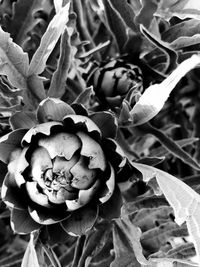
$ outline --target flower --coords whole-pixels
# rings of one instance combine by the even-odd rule
[[[47,98],[41,102],[37,111],[37,122],[32,114],[21,112],[16,113],[10,120],[11,124],[15,130],[0,139],[0,159],[8,165],[8,171],[2,185],[2,198],[11,211],[11,225],[15,232],[27,234],[46,225],[49,232],[55,231],[63,231],[79,236],[92,227],[98,217],[111,218],[120,216],[121,198],[117,183],[128,179],[132,171],[131,166],[120,147],[114,139],[116,135],[117,126],[115,116],[109,112],[98,112],[89,114],[82,105],[74,104],[70,106],[59,99]]]
[[[130,63],[126,63],[123,59],[114,59],[109,62],[94,70],[88,79],[89,85],[93,85],[97,96],[103,103],[108,105],[112,108],[120,106],[123,100],[130,91],[134,91],[136,90],[141,92],[143,88],[143,84],[142,73],[139,67],[135,65]]]

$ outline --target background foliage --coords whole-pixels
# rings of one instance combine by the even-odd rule
[[[101,220],[85,235],[74,237],[66,234],[56,243],[56,233],[50,242],[45,242],[45,236],[38,239],[38,233],[21,236],[13,232],[10,226],[10,212],[2,201],[0,208],[0,267],[17,266],[79,266],[112,266],[126,267],[131,266],[198,266],[200,252],[199,213],[200,129],[199,125],[200,106],[198,57],[190,57],[200,52],[200,3],[195,0],[161,1],[149,0],[135,0],[123,1],[119,0],[87,1],[72,0],[69,7],[69,1],[33,0],[2,0],[0,4],[0,81],[0,132],[1,136],[20,126],[32,127],[30,122],[40,102],[47,97],[59,98],[69,104],[79,103],[92,112],[110,110],[114,112],[119,126],[117,140],[137,170],[131,181],[119,185],[123,195],[123,204],[120,218],[115,220]],[[108,99],[102,93],[93,75],[97,70],[101,70],[109,91],[113,84],[105,74],[105,70],[112,60],[120,61],[123,68],[127,64],[135,64],[142,72],[142,85],[133,88],[122,97],[119,104],[113,105],[112,97]],[[1,184],[7,168],[1,161]],[[24,115],[24,121],[17,120],[19,113]]]

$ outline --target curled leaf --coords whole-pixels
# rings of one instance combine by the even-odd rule
[[[147,122],[157,115],[163,107],[169,96],[171,92],[175,87],[182,77],[188,72],[194,68],[199,64],[200,64],[200,57],[197,55],[193,55],[192,57],[186,60],[179,65],[162,83],[158,84],[151,85],[151,86],[147,88],[133,108],[130,113],[131,117],[132,117],[133,123],[134,126],[143,124]]]

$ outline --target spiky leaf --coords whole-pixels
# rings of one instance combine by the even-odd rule
[[[0,74],[5,75],[7,76],[12,85],[16,87],[16,88],[25,89],[27,88],[26,80],[28,67],[29,63],[28,54],[23,52],[22,48],[14,43],[10,37],[10,34],[3,31],[1,27],[0,28]]]

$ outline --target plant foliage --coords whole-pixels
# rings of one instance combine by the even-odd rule
[[[0,167],[1,171],[0,242],[0,267],[34,266],[99,267],[108,266],[131,267],[200,266],[200,180],[200,96],[199,92],[200,60],[200,3],[195,0],[166,1],[142,0],[54,0],[31,1],[19,0],[2,0],[0,4]]]

